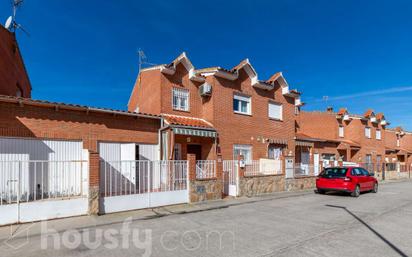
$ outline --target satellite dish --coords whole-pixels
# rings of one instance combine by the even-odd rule
[[[8,29],[9,29],[12,23],[12,16],[8,17],[5,23],[5,28]]]

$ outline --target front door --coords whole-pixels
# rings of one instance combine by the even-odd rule
[[[202,156],[201,145],[193,145],[189,144],[188,146],[187,144],[187,153],[190,154],[195,154],[196,156],[196,160],[202,160]]]

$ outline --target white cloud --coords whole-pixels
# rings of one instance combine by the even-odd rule
[[[375,90],[371,91],[357,93],[345,95],[328,97],[328,101],[332,101],[341,100],[351,99],[360,97],[371,96],[387,94],[403,92],[410,91],[412,91],[412,86],[407,86],[405,87],[397,87],[379,90]],[[314,101],[317,102],[321,102],[325,100],[323,99],[318,99]]]

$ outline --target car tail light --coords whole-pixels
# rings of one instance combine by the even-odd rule
[[[349,182],[353,180],[349,177],[346,177],[345,176],[344,181]]]

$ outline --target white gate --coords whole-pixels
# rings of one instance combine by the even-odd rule
[[[224,160],[223,163],[223,190],[225,195],[233,196],[237,196],[238,192],[239,184],[238,161],[236,160]]]
[[[27,222],[74,216],[86,214],[88,209],[87,191],[88,185],[88,161],[46,161],[28,160],[26,161],[0,161],[0,225],[11,224],[21,222]]]
[[[123,161],[113,161],[101,160],[100,165],[101,183],[100,187],[101,193],[101,213],[110,213],[138,209],[163,206],[176,204],[187,203],[189,199],[188,188],[188,165],[187,161]]]
[[[83,148],[83,141],[55,140],[28,138],[12,138],[0,137],[0,225],[22,222],[27,222],[87,214],[88,208],[88,151]]]

